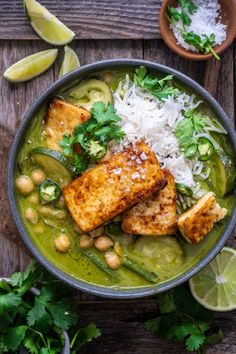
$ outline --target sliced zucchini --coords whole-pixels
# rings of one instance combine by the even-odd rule
[[[104,82],[100,80],[94,79],[89,79],[89,80],[82,82],[77,86],[70,91],[68,99],[73,103],[80,106],[84,107],[85,109],[90,110],[95,102],[101,101],[105,103],[105,104],[112,103],[113,101],[112,93],[108,85]]]
[[[236,175],[236,171],[235,166],[233,162],[228,155],[220,153],[222,155],[217,154],[207,163],[210,168],[210,173],[208,182],[210,188],[217,196],[222,197],[226,194],[231,191],[235,188]]]
[[[75,173],[74,168],[70,163],[67,158],[63,156],[60,152],[50,149],[42,147],[37,147],[32,149],[29,153],[34,163],[40,166],[44,170],[48,177],[54,180],[60,187],[63,187],[72,181],[72,177],[75,177]]]
[[[226,181],[225,194],[230,192],[234,190],[236,187],[236,162],[234,154],[230,143],[227,136],[228,135],[213,133],[210,135],[212,135],[214,139],[219,145],[217,149],[217,153],[223,166],[225,170],[226,177]]]

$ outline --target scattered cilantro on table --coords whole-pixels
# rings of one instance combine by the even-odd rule
[[[213,314],[214,313],[206,309],[197,302],[195,301],[190,292],[187,284],[175,288],[163,294],[157,295],[157,302],[160,314],[156,317],[145,322],[145,327],[152,332],[167,340],[174,342],[181,342],[185,344],[186,348],[189,352],[197,351],[198,354],[204,354],[206,345],[213,345],[222,341],[223,337],[221,329],[212,329]]]
[[[24,273],[16,273],[11,276],[9,284],[5,279],[0,282],[0,353],[19,353],[22,346],[30,353],[35,354],[55,354],[60,353],[64,345],[64,341],[63,330],[67,330],[72,339],[71,346],[71,353],[77,354],[84,344],[99,336],[100,332],[93,323],[84,328],[74,329],[78,327],[78,321],[77,306],[73,299],[73,293],[71,289],[52,277],[33,260],[29,265]],[[36,295],[31,294],[28,290],[36,285],[40,290]]]
[[[190,26],[192,21],[191,16],[196,12],[198,8],[193,2],[186,0],[179,0],[180,10],[174,7],[168,7],[168,13],[167,17],[174,27],[177,22],[182,22],[183,26],[183,30],[179,29],[182,36],[185,42],[193,46],[199,50],[202,54],[207,54],[211,53],[218,61],[220,58],[216,53],[213,47],[215,44],[215,34],[211,33],[209,37],[204,33],[202,37],[192,31],[188,32],[185,26]]]
[[[143,66],[139,66],[135,71],[134,78],[134,83],[138,86],[148,91],[154,96],[162,100],[167,98],[170,96],[176,95],[179,91],[177,88],[167,85],[169,84],[167,83],[173,79],[173,75],[168,75],[161,79],[157,78],[157,77],[152,75],[147,72],[147,68]]]
[[[113,140],[117,143],[124,137],[124,133],[119,126],[118,123],[122,120],[116,113],[115,108],[110,104],[106,105],[102,102],[95,102],[91,110],[91,118],[86,122],[75,127],[72,135],[65,134],[62,140],[59,144],[66,156],[71,159],[74,166],[79,174],[83,173],[88,166],[90,161],[96,161],[100,159],[105,155],[107,148],[109,142]]]

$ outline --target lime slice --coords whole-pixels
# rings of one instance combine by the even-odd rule
[[[31,24],[35,31],[42,39],[51,44],[56,45],[63,45],[68,43],[72,41],[75,35],[76,34],[67,27],[53,15],[43,6],[34,0],[24,0],[24,3],[26,14]]]
[[[201,271],[189,281],[190,288],[193,296],[199,303],[208,309],[216,311],[227,311],[236,309],[236,250],[225,246],[220,253]]]
[[[80,66],[80,62],[79,59],[74,50],[67,46],[65,46],[64,49],[64,57],[62,65],[60,69],[59,77],[60,77],[75,69]]]
[[[4,76],[8,81],[15,82],[20,82],[27,81],[39,75],[45,71],[53,64],[57,57],[58,49],[52,49],[39,52],[24,58],[11,66],[4,72]]]

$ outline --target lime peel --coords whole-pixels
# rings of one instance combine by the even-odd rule
[[[80,63],[79,59],[77,55],[73,49],[67,46],[65,46],[64,49],[64,55],[63,62],[60,69],[59,76],[60,77],[79,67],[80,67]]]
[[[30,23],[37,34],[44,40],[49,43],[53,45],[63,45],[68,43],[72,41],[76,34],[66,26],[43,6],[35,0],[24,0],[24,4],[26,15]]]
[[[55,61],[57,57],[58,53],[58,49],[51,49],[35,53],[22,59],[11,66],[4,72],[4,78],[12,82],[22,82],[30,80],[35,77],[39,75],[48,69]]]
[[[236,250],[229,247],[224,247],[218,255],[208,265],[189,281],[190,289],[193,296],[201,305],[210,310],[217,311],[228,311],[236,309],[236,278],[232,276],[232,271],[236,269]]]

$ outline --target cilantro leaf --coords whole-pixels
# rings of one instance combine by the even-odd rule
[[[75,334],[71,342],[72,354],[77,354],[80,350],[86,343],[90,342],[101,335],[101,331],[99,330],[95,324],[91,323],[86,327],[79,329]]]
[[[186,339],[186,346],[187,350],[192,351],[198,350],[202,345],[205,341],[206,337],[205,336],[202,332],[198,331],[199,332],[195,331],[197,332],[192,332],[190,336]]]
[[[4,342],[4,346],[9,350],[13,350],[13,351],[17,349],[21,343],[25,335],[26,329],[27,331],[27,326],[23,325],[19,326],[13,327],[9,327],[6,335],[3,342]]]
[[[108,143],[113,140],[118,144],[125,135],[118,124],[121,119],[116,113],[115,108],[110,104],[106,105],[102,102],[95,102],[91,110],[91,118],[87,121],[75,127],[72,135],[65,134],[59,144],[66,156],[71,158],[71,161],[74,166],[77,173],[82,174],[87,168],[90,161],[98,161],[103,157],[107,150]],[[90,149],[93,145],[97,149]]]
[[[178,139],[180,149],[184,153],[186,157],[190,159],[196,156],[197,152],[198,143],[198,139],[194,136],[198,133],[202,131],[205,125],[204,118],[199,114],[198,114],[192,110],[189,110],[184,113],[185,118],[179,122],[176,128],[175,134],[177,139]]]
[[[163,78],[160,79],[152,75],[147,73],[147,71],[146,67],[140,66],[135,70],[134,79],[134,83],[138,86],[149,91],[154,96],[160,99],[160,100],[164,100],[170,96],[176,95],[179,91],[178,89],[171,86],[168,86],[168,82],[172,80],[173,76],[172,75],[168,75]]]
[[[26,349],[31,353],[29,354],[38,354],[38,348],[37,344],[36,335],[34,332],[28,331],[27,331],[22,343]]]
[[[191,23],[191,17],[188,15],[192,15],[195,11],[196,12],[198,8],[192,1],[186,0],[179,0],[180,10],[174,7],[170,7],[168,8],[168,12],[173,22],[177,22],[182,21],[183,25],[189,26]]]
[[[59,328],[66,330],[77,323],[78,319],[78,317],[75,311],[75,306],[72,305],[71,300],[72,299],[67,299],[65,298],[58,302],[49,306],[49,310],[53,318],[55,325]]]
[[[200,52],[206,54],[212,53],[213,56],[218,60],[220,60],[220,58],[216,53],[212,47],[215,45],[215,37],[214,33],[210,34],[210,36],[208,36],[205,34],[204,33],[202,37],[191,31],[192,32],[181,31],[181,33],[183,37],[185,42],[196,47],[199,51]]]
[[[164,314],[172,312],[176,309],[176,306],[174,301],[173,294],[172,292],[167,292],[161,295],[157,296],[157,302],[159,306],[160,312],[162,314]]]
[[[145,327],[152,332],[170,341],[178,341],[184,343],[188,351],[190,352],[202,349],[206,345],[212,345],[222,340],[223,336],[221,330],[208,336],[208,330],[210,329],[213,318],[212,312],[201,306],[192,296],[189,289],[185,284],[163,294],[158,295],[157,299],[161,315],[145,322]]]
[[[14,309],[22,303],[22,301],[21,296],[18,294],[12,293],[8,293],[6,294],[0,295],[0,315],[4,315],[4,312],[7,311],[11,311],[16,310]]]

